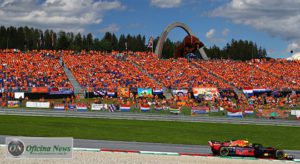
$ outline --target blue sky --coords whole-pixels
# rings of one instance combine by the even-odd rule
[[[148,38],[151,36],[157,37],[168,24],[177,21],[187,24],[206,46],[210,46],[215,44],[222,47],[233,38],[236,39],[245,39],[254,41],[259,45],[266,48],[271,57],[281,58],[290,56],[289,50],[300,51],[300,12],[300,1],[296,0],[288,0],[284,1],[280,0],[99,0],[0,0],[0,19],[1,25],[7,25],[21,26],[25,25],[44,29],[49,28],[57,31],[62,30],[85,33],[91,32],[96,37],[102,37],[106,31],[114,32],[118,36],[121,34],[140,34],[144,35]],[[182,40],[186,33],[180,29],[174,29],[169,35],[170,39],[174,41]]]

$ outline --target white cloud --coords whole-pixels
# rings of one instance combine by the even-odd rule
[[[33,26],[41,28],[62,29],[64,30],[73,29],[76,31],[82,31],[86,25],[97,24],[101,23],[105,13],[110,10],[116,10],[125,8],[119,1],[106,1],[84,0],[47,0],[43,1],[31,0],[0,0],[0,22],[5,25],[9,25],[22,26],[26,25],[29,26]]]
[[[119,31],[120,29],[120,27],[116,24],[111,24],[99,30],[101,32],[106,33],[104,32],[109,32],[113,33]]]
[[[182,2],[182,0],[151,0],[151,5],[162,8],[171,8],[178,7]]]
[[[215,34],[215,29],[210,29],[206,34],[206,38],[209,39],[213,38]]]
[[[216,36],[217,32],[214,28],[210,29],[206,34],[206,39],[210,42],[215,43],[220,42],[224,42],[225,40],[224,36],[225,38],[228,34],[230,30],[228,29],[227,28],[222,31],[222,36],[224,37],[218,37]]]
[[[224,17],[229,19],[233,21],[234,23],[248,25],[265,32],[275,37],[279,37],[291,43],[288,48],[294,47],[297,48],[300,44],[300,31],[299,33],[300,25],[300,0],[238,0],[232,0],[224,5],[212,11],[211,14],[213,16]]]

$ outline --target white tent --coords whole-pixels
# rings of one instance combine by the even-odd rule
[[[287,58],[287,60],[300,60],[300,52],[298,52],[296,53],[290,57]]]

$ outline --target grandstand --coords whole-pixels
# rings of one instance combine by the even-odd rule
[[[34,53],[0,53],[0,70],[1,68],[0,77],[0,86],[4,92],[13,92],[18,91],[46,93],[49,91],[45,88],[51,89],[58,88],[72,89],[72,85],[69,80],[62,68],[63,68],[59,63],[57,58],[53,54],[45,53]]]
[[[223,107],[228,110],[235,109],[247,108],[254,105],[255,109],[261,108],[272,109],[281,107],[285,108],[296,107],[299,103],[299,97],[300,81],[299,77],[300,71],[300,62],[296,61],[278,60],[274,59],[269,61],[263,60],[244,61],[222,60],[198,60],[196,59],[191,62],[184,58],[172,59],[159,59],[155,54],[148,52],[135,52],[123,53],[113,52],[108,54],[106,53],[95,51],[76,53],[72,51],[51,51],[27,52],[27,53],[7,51],[1,51],[0,57],[0,81],[2,105],[6,105],[9,100],[19,99],[14,95],[22,91],[27,99],[43,98],[57,98],[57,95],[69,98],[64,103],[73,103],[74,94],[83,93],[80,91],[74,92],[74,86],[79,90],[84,90],[85,96],[92,97],[110,97],[121,98],[118,104],[127,104],[130,108],[131,100],[125,102],[123,98],[129,99],[134,98],[155,98],[155,103],[157,107],[168,104],[174,104],[177,106],[188,106],[193,107],[199,103],[203,105],[208,105],[207,101],[211,101],[210,106]],[[152,99],[138,101],[139,106],[147,104]],[[168,90],[171,95],[165,100],[167,92],[162,90]],[[85,106],[83,103],[77,106]],[[162,100],[157,99],[158,95]],[[244,99],[246,95],[249,99]],[[205,101],[199,101],[199,98]],[[285,65],[289,65],[288,69]]]

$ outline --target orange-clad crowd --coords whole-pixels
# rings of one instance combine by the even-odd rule
[[[300,61],[296,60],[292,61],[290,61],[283,59],[276,59],[278,60],[264,61],[256,62],[252,63],[248,63],[253,65],[259,69],[266,71],[282,79],[287,82],[288,82],[288,86],[285,86],[285,87],[296,90],[300,88]]]
[[[209,74],[207,70],[200,69],[194,65],[188,62],[188,60],[184,58],[174,59],[169,59],[159,60],[155,54],[149,53],[144,53],[140,52],[129,56],[128,59],[134,62],[145,70],[156,79],[165,86],[169,88],[177,89],[184,88],[186,89],[196,87],[215,87],[223,89],[231,89],[230,85],[227,84],[221,80]]]
[[[246,62],[229,60],[211,60],[209,61],[197,61],[197,62],[199,66],[211,71],[211,72],[215,74],[219,77],[227,81],[233,85],[241,89],[248,87],[257,88],[261,88],[273,90],[292,89],[294,85],[293,85],[284,79],[279,77],[275,76],[269,72],[259,69],[250,63],[250,64]],[[282,76],[287,76],[289,75],[282,74]]]
[[[9,53],[0,53],[0,88],[11,91],[11,90],[15,90],[28,91],[29,88],[38,87],[57,87],[72,88],[72,84],[69,81],[63,69],[58,60],[55,56],[48,54],[40,52],[39,53],[35,52],[25,53],[17,52],[19,53]]]
[[[69,68],[79,83],[82,87],[91,91],[102,89],[114,90],[119,87],[146,88],[160,89],[164,87],[175,89],[184,89],[214,87],[221,89],[230,89],[234,86],[241,89],[249,87],[254,88],[260,88],[274,90],[300,90],[300,61],[274,60],[257,62],[249,61],[245,62],[229,60],[211,60],[207,61],[201,60],[197,60],[190,62],[186,58],[172,59],[158,59],[155,54],[148,52],[133,52],[126,55],[117,53],[107,54],[95,51],[76,53],[72,51],[33,51],[28,53],[5,51],[0,51],[0,88],[7,89],[28,91],[28,88],[39,87],[58,87],[73,88],[63,69],[64,65]],[[63,65],[59,64],[59,57],[62,57]],[[158,83],[148,76],[147,74],[151,75]]]
[[[114,55],[106,55],[99,52],[93,52],[85,55],[81,54],[76,55],[66,54],[63,57],[63,61],[67,67],[71,70],[73,74],[82,87],[84,87],[91,91],[99,89],[115,90],[117,87],[152,88],[161,88],[161,86],[157,85],[154,81],[143,73],[136,67],[128,61],[119,59]]]

